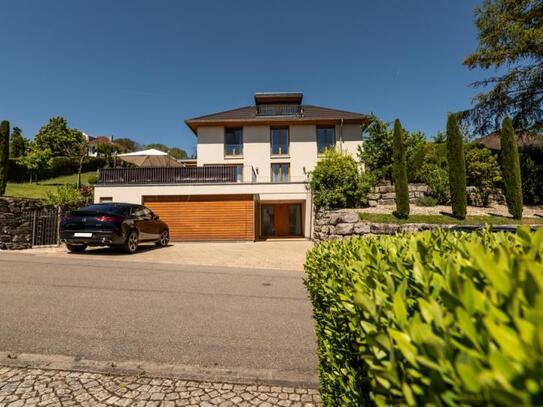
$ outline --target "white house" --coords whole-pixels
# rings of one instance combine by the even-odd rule
[[[371,119],[368,115],[310,105],[303,105],[303,93],[256,93],[254,105],[185,120],[197,138],[197,166],[181,168],[102,169],[95,191],[95,202],[113,201],[145,204],[169,224],[171,237],[175,240],[254,240],[278,237],[311,237],[313,215],[311,194],[307,189],[308,175],[325,149],[332,148],[354,155],[362,141],[362,129]]]

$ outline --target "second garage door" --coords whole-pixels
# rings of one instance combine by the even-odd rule
[[[228,195],[222,196],[148,196],[143,198],[143,204],[149,208],[169,225],[171,240],[254,240],[254,203],[252,195],[238,195],[232,196]]]

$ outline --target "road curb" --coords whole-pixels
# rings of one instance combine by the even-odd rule
[[[0,366],[49,370],[58,370],[74,372],[85,372],[119,376],[135,376],[174,379],[202,382],[215,382],[252,385],[271,385],[300,388],[318,389],[319,385],[317,378],[313,374],[290,371],[284,371],[268,369],[218,368],[210,368],[198,366],[160,364],[142,361],[99,361],[80,359],[72,356],[31,354],[26,353],[18,354],[11,352],[0,352]]]

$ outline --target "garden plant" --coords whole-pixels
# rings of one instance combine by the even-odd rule
[[[324,406],[407,405],[477,405],[522,406],[543,405],[543,228],[536,233],[522,227],[515,233],[463,233],[441,231],[357,238],[320,244],[309,252],[305,266],[307,274],[306,283],[313,306],[316,328],[322,401]]]

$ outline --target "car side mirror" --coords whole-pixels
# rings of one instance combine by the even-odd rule
[[[158,215],[154,214],[156,215],[153,215],[153,220],[159,220],[160,219]]]

